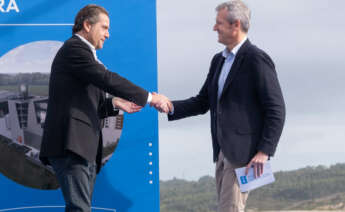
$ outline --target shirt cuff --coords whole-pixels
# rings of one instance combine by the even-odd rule
[[[173,115],[174,113],[174,107],[172,103],[172,110],[167,114],[169,115]]]
[[[111,100],[113,107],[114,112],[115,111],[118,110],[118,109],[115,104],[113,100],[115,98],[114,96]]]
[[[152,100],[152,94],[150,92],[148,93],[147,104],[150,104]]]

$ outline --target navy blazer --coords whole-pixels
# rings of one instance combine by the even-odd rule
[[[98,172],[100,169],[102,150],[102,141],[101,137],[102,119],[109,116],[117,115],[118,111],[114,111],[111,98],[105,99],[105,92],[131,101],[139,105],[143,106],[147,103],[148,92],[115,73],[108,70],[101,64],[96,61],[89,46],[83,42],[80,38],[74,35],[68,40],[63,45],[57,53],[52,64],[49,86],[49,96],[47,112],[44,128],[40,154],[40,158],[44,164],[48,164],[47,157],[60,157],[65,155],[67,150],[76,154],[89,161],[94,161],[97,157]]]
[[[247,39],[238,51],[226,81],[219,101],[217,100],[218,82],[218,78],[224,62],[224,58],[220,52],[213,57],[208,75],[198,95],[185,100],[173,101],[174,109],[174,114],[168,116],[168,120],[175,120],[196,115],[203,114],[210,110],[211,120],[211,128],[213,148],[213,157],[214,161],[218,161],[218,154],[221,149],[227,159],[235,165],[240,166],[246,165],[257,152],[261,151],[273,157],[282,131],[285,119],[285,105],[275,69],[275,65],[269,56],[265,52],[253,45]]]

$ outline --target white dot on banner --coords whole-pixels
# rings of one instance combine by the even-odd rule
[[[149,165],[152,165],[152,162],[149,162]]]
[[[151,184],[153,184],[153,181],[151,180],[148,182]]]
[[[151,148],[152,144],[150,141],[148,144]]]
[[[148,173],[151,175],[154,173],[151,171]]]
[[[152,152],[149,152],[149,156],[152,156]]]

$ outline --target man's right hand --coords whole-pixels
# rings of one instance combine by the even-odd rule
[[[150,106],[154,106],[157,110],[161,112],[168,113],[172,111],[173,110],[173,106],[170,100],[166,96],[153,92],[152,93],[152,99],[150,103]]]
[[[264,169],[264,165],[267,161],[268,159],[268,155],[260,151],[259,151],[252,159],[248,164],[246,167],[245,172],[246,176],[248,173],[250,168],[253,167],[254,171],[254,176],[255,178],[260,177],[263,173]]]

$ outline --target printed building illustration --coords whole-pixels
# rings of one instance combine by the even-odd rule
[[[48,97],[42,96],[37,96],[29,95],[28,89],[28,85],[20,84],[18,93],[4,90],[0,90],[0,162],[0,172],[9,178],[23,185],[40,189],[56,189],[59,187],[53,171],[50,166],[44,166],[39,159],[39,153],[48,103]],[[117,116],[104,119],[104,125],[102,130],[103,134],[103,144],[104,148],[103,155],[103,165],[109,160],[115,150],[119,140],[123,126],[123,113]]]

